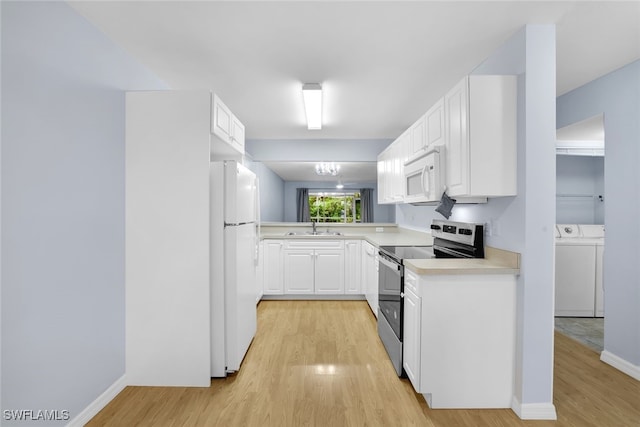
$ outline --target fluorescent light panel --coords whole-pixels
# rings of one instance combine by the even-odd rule
[[[303,85],[303,96],[308,128],[310,130],[317,130],[322,128],[322,89],[320,84],[314,83],[308,83]]]

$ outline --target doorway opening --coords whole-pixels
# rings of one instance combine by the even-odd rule
[[[604,290],[603,261],[605,234],[605,212],[604,161],[605,149],[604,116],[601,114],[556,130],[556,223],[555,256],[555,324],[556,330],[577,340],[598,352],[604,350]]]

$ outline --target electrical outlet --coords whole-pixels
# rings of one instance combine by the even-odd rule
[[[485,236],[489,237],[494,236],[499,236],[501,230],[499,221],[494,219],[490,219],[486,224],[485,222]]]

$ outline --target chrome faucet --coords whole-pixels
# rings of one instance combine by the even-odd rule
[[[312,221],[312,232],[315,236],[316,232],[316,221],[314,221],[316,220]]]

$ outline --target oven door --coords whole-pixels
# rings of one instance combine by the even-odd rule
[[[439,201],[443,191],[442,184],[442,161],[440,153],[440,147],[436,147],[423,154],[407,161],[404,166],[404,180],[405,202],[414,203],[421,203],[434,202]]]
[[[394,333],[400,341],[402,338],[402,297],[401,299],[402,286],[403,266],[397,263],[385,255],[380,252],[379,261],[379,308],[380,312],[386,319]]]
[[[379,294],[378,333],[393,366],[399,376],[403,376],[402,358],[403,354],[402,339],[402,321],[403,311],[401,294],[403,283],[403,266],[386,256],[383,252],[379,252]]]

